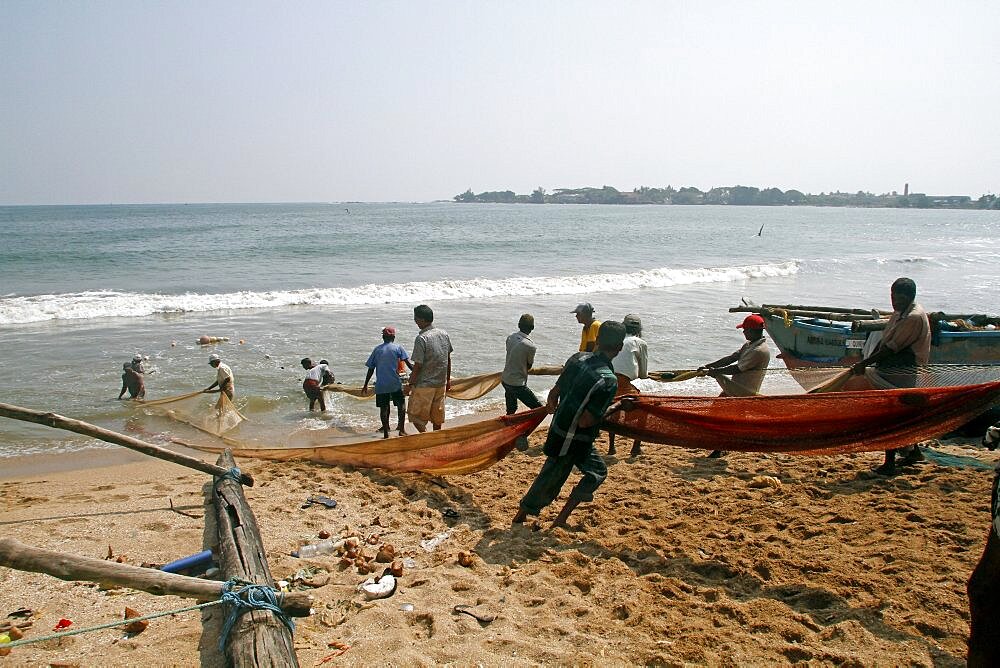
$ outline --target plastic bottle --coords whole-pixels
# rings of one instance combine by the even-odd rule
[[[332,553],[337,549],[339,541],[332,539],[326,539],[318,542],[304,545],[299,548],[296,552],[292,552],[292,556],[300,558],[312,558],[319,555]]]

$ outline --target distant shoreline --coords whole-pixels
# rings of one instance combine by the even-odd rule
[[[856,193],[824,192],[817,195],[794,190],[782,191],[776,188],[762,189],[739,185],[727,187],[717,187],[705,192],[693,187],[674,188],[670,186],[663,188],[638,187],[630,191],[620,191],[610,185],[599,188],[588,187],[573,189],[559,188],[550,193],[540,186],[529,195],[519,195],[510,190],[475,193],[470,189],[452,198],[458,203],[586,204],[636,205],[808,206],[823,207],[949,209],[987,209],[1000,210],[1000,198],[992,194],[985,194],[976,199],[966,195],[928,195],[924,193],[910,193],[907,188],[901,196],[896,192],[877,194],[860,191]]]

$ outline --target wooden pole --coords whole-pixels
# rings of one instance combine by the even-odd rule
[[[123,586],[157,595],[173,595],[204,601],[218,600],[221,596],[223,587],[222,582],[191,577],[112,561],[72,555],[23,544],[12,538],[2,538],[0,542],[0,565],[22,571],[42,573],[67,581],[86,580],[109,586]],[[313,597],[303,592],[287,593],[279,605],[291,616],[309,616]]]
[[[242,487],[230,478],[220,478],[212,485],[218,531],[220,568],[227,579],[236,578],[247,582],[274,587],[274,580],[270,572],[255,516],[247,503]],[[231,663],[237,667],[298,667],[291,633],[272,612],[261,610],[254,610],[241,616],[231,631],[226,650]],[[216,462],[220,467],[227,470],[235,465],[231,452],[227,449]]]
[[[822,311],[791,309],[780,309],[790,316],[797,316],[824,319],[843,322],[868,321],[876,319],[874,315],[870,312],[864,315],[860,314],[853,314],[835,311]],[[729,312],[738,312],[753,313],[773,315],[779,315],[783,314],[777,310],[781,307],[759,306],[761,307],[730,307]],[[879,318],[883,317],[880,312]]]
[[[0,403],[0,416],[39,424],[78,433],[112,443],[161,459],[217,476],[225,475],[228,470],[193,457],[165,449],[128,436],[81,421],[64,417],[55,413],[38,411],[8,404]],[[252,487],[254,483],[253,478],[246,474],[241,474],[241,483]]]

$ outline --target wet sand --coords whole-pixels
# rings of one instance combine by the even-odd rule
[[[290,581],[302,567],[315,567],[316,615],[298,621],[294,640],[301,666],[314,666],[335,652],[328,644],[340,641],[351,648],[322,665],[432,665],[643,664],[682,665],[963,665],[969,627],[965,582],[982,552],[988,527],[990,471],[923,463],[887,480],[868,473],[881,461],[879,453],[821,458],[741,454],[708,461],[703,453],[653,445],[639,458],[608,458],[610,472],[594,503],[579,507],[567,529],[548,530],[561,500],[536,523],[510,525],[519,500],[541,465],[541,430],[526,453],[516,452],[486,472],[439,481],[421,475],[320,467],[304,463],[240,462],[258,483],[246,492],[260,525],[274,576]],[[117,466],[57,471],[40,461],[4,460],[0,497],[2,534],[29,544],[99,558],[111,551],[129,563],[164,562],[202,550],[205,476],[171,464],[128,456]],[[117,629],[15,649],[4,665],[197,665],[203,639],[201,613],[188,612],[152,621],[146,631],[129,639]],[[190,601],[0,569],[0,615],[25,606],[37,611],[27,638],[49,632],[61,617],[83,627],[119,618],[127,605],[145,614],[187,606]],[[371,539],[370,556],[385,542],[412,562],[393,597],[367,603],[354,589],[366,576],[339,566],[336,555],[301,561],[287,554],[322,531]],[[951,440],[942,449],[994,462],[997,455]],[[338,500],[338,508],[299,507],[309,494],[324,494]],[[452,610],[462,603],[497,619],[487,623]],[[421,547],[421,540],[451,532],[432,552]],[[473,555],[470,567],[457,563],[460,551]],[[760,475],[778,479],[776,488],[757,479]],[[106,451],[89,463],[105,464]]]

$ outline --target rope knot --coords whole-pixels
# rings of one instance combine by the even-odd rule
[[[290,617],[280,608],[278,599],[279,591],[264,585],[250,584],[234,579],[224,582],[221,602],[230,604],[230,608],[228,616],[224,624],[219,643],[219,652],[224,652],[227,641],[234,625],[244,613],[254,610],[270,610],[287,627],[290,633],[294,633],[294,624]],[[234,468],[238,473],[238,468]]]

